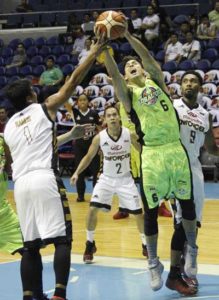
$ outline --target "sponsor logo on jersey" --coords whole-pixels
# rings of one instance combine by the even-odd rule
[[[89,118],[89,120],[93,120],[94,119],[91,115]]]
[[[189,115],[195,118],[198,117],[196,116],[198,115],[193,112],[189,111],[187,112],[188,114]]]
[[[77,116],[76,120],[80,120],[81,119],[80,116]]]
[[[98,199],[99,198],[97,194],[96,194],[91,198],[95,199],[94,198]]]
[[[124,143],[129,143],[129,140],[124,140]]]
[[[111,150],[116,151],[118,151],[122,149],[122,145],[112,145],[111,148]]]
[[[204,126],[200,125],[188,120],[184,120],[180,119],[180,125],[184,125],[190,127],[191,127],[196,130],[202,132],[204,132],[205,129]]]
[[[149,86],[151,87],[145,87],[141,95],[141,98],[139,100],[140,104],[150,105],[154,105],[157,102],[158,98],[162,93],[163,92],[159,89],[156,89],[156,88]]]
[[[108,142],[106,142],[101,146],[109,146]]]
[[[122,161],[130,157],[130,153],[127,153],[123,155],[106,156],[104,156],[104,159],[108,161]]]

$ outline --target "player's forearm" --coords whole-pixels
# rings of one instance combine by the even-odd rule
[[[93,158],[94,157],[92,157],[88,155],[86,155],[81,161],[75,172],[78,175],[82,173],[90,164]]]
[[[73,139],[71,131],[68,132],[57,137],[57,145],[60,146],[72,140]]]
[[[130,112],[131,106],[128,94],[128,91],[126,83],[124,79],[120,73],[118,69],[117,65],[115,61],[107,50],[105,51],[106,55],[105,64],[107,70],[109,74],[112,79],[113,86],[115,90],[115,93],[118,98],[123,104],[127,112]]]

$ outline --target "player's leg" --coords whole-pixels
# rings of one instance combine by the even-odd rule
[[[144,219],[145,231],[148,254],[148,267],[149,271],[150,281],[151,288],[155,291],[160,289],[163,285],[162,273],[164,268],[160,262],[157,253],[158,231],[158,214],[159,200],[166,195],[169,187],[169,181],[166,176],[166,172],[165,167],[163,156],[164,149],[160,149],[160,147],[156,147],[156,149],[147,147],[142,147],[141,162],[141,175],[140,186],[141,196],[144,206]]]
[[[137,227],[139,232],[142,245],[142,252],[143,256],[148,256],[147,254],[146,239],[144,231],[144,217],[142,211],[142,205],[140,196],[136,185],[132,177],[131,176],[123,178],[119,178],[117,184],[115,191],[118,196],[119,200],[119,208],[122,212],[126,212],[135,216]]]
[[[78,193],[77,200],[75,201],[79,202],[83,202],[85,201],[84,197],[86,186],[85,181],[86,169],[85,171],[81,173],[78,177],[77,184],[76,182],[77,195]],[[80,162],[86,153],[82,147],[80,145],[76,144],[75,147],[75,168],[77,168]]]
[[[64,241],[63,242],[61,238],[55,241],[54,246],[55,244],[54,262],[55,282],[55,290],[54,295],[52,299],[56,300],[58,296],[59,297],[58,299],[62,300],[66,299],[66,290],[68,282],[69,275],[71,262],[71,242],[69,241]]]
[[[97,216],[98,212],[100,209],[106,212],[110,211],[111,207],[112,197],[114,193],[114,189],[112,186],[112,180],[102,174],[101,174],[98,181],[95,186],[91,197],[90,206],[87,218],[86,225],[86,232],[87,238],[86,245],[83,257],[84,262],[87,263],[91,263],[93,260],[93,255],[96,251],[97,250],[94,238],[95,229],[97,225]]]
[[[172,152],[172,157],[167,159],[170,166],[170,172],[173,174],[170,177],[173,184],[172,190],[179,201],[180,206],[182,213],[182,220],[181,225],[175,227],[171,243],[171,265],[170,270],[166,284],[168,288],[176,290],[180,293],[186,295],[194,295],[198,290],[194,287],[190,287],[186,284],[182,278],[180,270],[180,262],[182,253],[182,249],[184,248],[185,241],[187,238],[188,243],[187,247],[191,250],[190,254],[192,255],[192,264],[196,264],[197,249],[196,244],[196,219],[195,208],[193,200],[192,187],[192,177],[191,173],[188,159],[183,148],[179,145],[175,146]],[[190,264],[189,269],[187,266],[187,271],[191,272],[198,271],[196,270],[192,269]]]
[[[90,207],[88,213],[86,221],[86,247],[83,256],[83,261],[86,263],[91,263],[93,260],[93,255],[97,250],[95,243],[94,237],[95,231],[97,224],[97,216],[99,209],[100,208],[94,207]]]

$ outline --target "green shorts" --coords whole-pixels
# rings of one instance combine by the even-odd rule
[[[22,248],[23,246],[22,237],[21,233],[18,219],[16,214],[11,206],[6,199],[7,185],[7,180],[3,174],[0,174],[0,251],[2,251],[12,253],[16,252],[17,250]]]
[[[168,198],[173,193],[177,199],[182,200],[190,200],[192,197],[192,178],[189,161],[186,153],[180,142],[177,142],[165,145],[153,147],[142,147],[141,159],[142,197],[143,201],[147,201],[148,207],[152,209],[158,206],[161,199]]]

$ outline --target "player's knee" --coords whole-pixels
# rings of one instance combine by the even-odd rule
[[[158,220],[157,222],[158,214],[158,207],[151,209],[146,209],[145,211],[144,220],[145,230],[145,234],[149,236],[152,235],[154,235],[158,233]]]
[[[24,250],[23,251],[22,255],[30,255],[32,257],[36,257],[40,255],[40,248],[38,247],[26,247],[22,249]]]
[[[67,251],[71,251],[72,247],[72,242],[70,241],[58,241],[54,243],[55,248],[57,249],[60,248],[58,249],[63,249],[65,252],[65,250]]]
[[[182,211],[182,217],[187,220],[191,220],[191,221],[195,219],[196,218],[195,205],[193,201],[191,200],[188,201],[180,200],[179,201]]]

